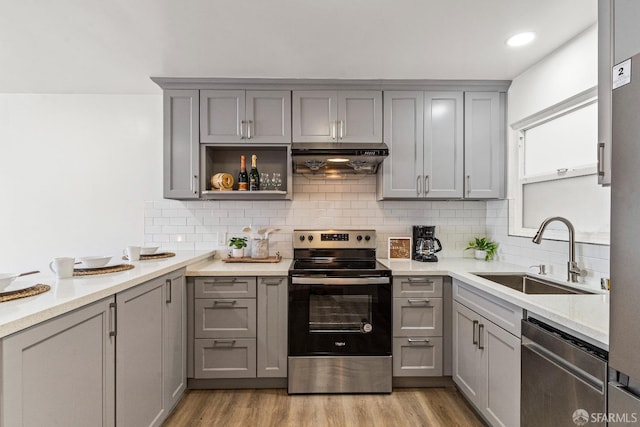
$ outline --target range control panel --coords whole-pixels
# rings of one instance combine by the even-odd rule
[[[376,230],[294,230],[293,243],[294,249],[306,248],[311,249],[340,249],[359,248],[376,249]]]

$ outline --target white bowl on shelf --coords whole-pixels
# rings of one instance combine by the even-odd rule
[[[154,254],[157,251],[159,247],[157,246],[146,246],[142,247],[140,252],[142,256],[143,255],[150,255]]]
[[[4,290],[7,287],[18,277],[19,277],[19,273],[0,273],[0,291]]]
[[[98,268],[103,267],[108,264],[112,257],[110,256],[87,256],[85,257],[80,257],[79,259],[86,268]]]

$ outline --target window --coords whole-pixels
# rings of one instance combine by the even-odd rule
[[[510,156],[518,173],[511,174],[513,193],[510,209],[510,235],[533,236],[543,220],[551,216],[564,216],[572,222],[576,230],[576,239],[585,243],[609,244],[610,204],[610,189],[597,184],[597,99],[592,89],[512,125],[517,140],[516,155]],[[559,223],[551,223],[544,237],[566,240],[566,227]]]

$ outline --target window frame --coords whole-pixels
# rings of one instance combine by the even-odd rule
[[[508,228],[510,236],[525,237],[533,237],[538,229],[525,227],[523,223],[524,211],[524,186],[528,184],[566,179],[597,174],[597,163],[585,165],[580,165],[565,171],[558,171],[527,176],[523,173],[525,164],[524,135],[527,130],[558,118],[562,116],[597,103],[597,85],[582,92],[514,123],[510,126],[512,130],[514,143],[511,149],[515,151],[515,155],[509,156],[510,161],[509,168],[515,168],[515,173],[509,173],[511,193],[509,200],[509,211]],[[591,244],[609,245],[610,233],[581,232],[576,230],[576,241]],[[563,228],[558,230],[550,229],[545,231],[544,239],[567,241],[568,236],[567,230]],[[592,149],[597,150],[597,138]]]

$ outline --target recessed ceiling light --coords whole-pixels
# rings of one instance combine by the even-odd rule
[[[517,47],[525,45],[533,41],[535,37],[535,33],[531,32],[523,32],[510,37],[506,42],[506,44],[511,47]]]

